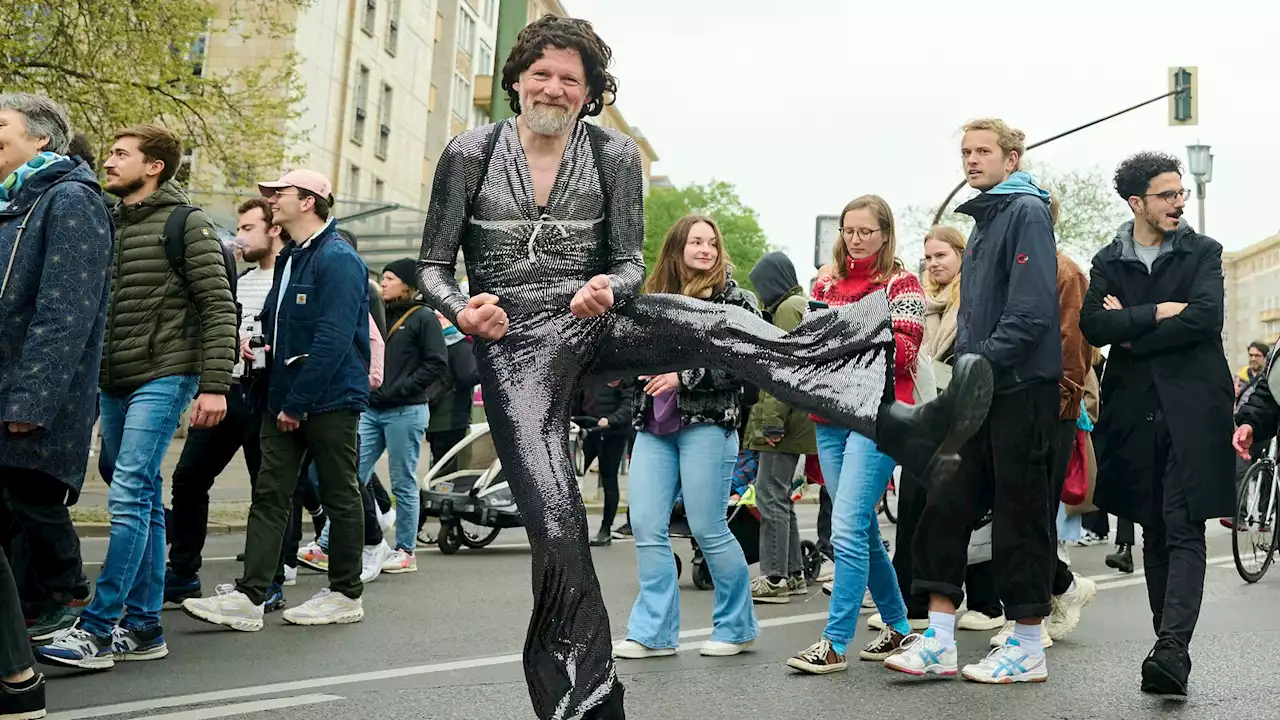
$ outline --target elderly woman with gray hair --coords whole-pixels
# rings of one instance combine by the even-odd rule
[[[48,97],[22,93],[0,94],[0,328],[0,484],[7,492],[7,508],[27,538],[32,563],[52,605],[73,606],[81,577],[80,547],[66,507],[76,501],[85,475],[91,432],[96,412],[97,386],[113,251],[112,226],[94,173],[83,162],[66,157],[71,131],[66,111]],[[0,553],[0,716],[31,717],[44,707],[43,677],[33,673],[28,634],[8,558]],[[69,624],[60,612],[60,623]]]

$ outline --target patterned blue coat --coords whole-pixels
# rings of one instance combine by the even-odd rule
[[[113,227],[94,174],[84,163],[68,158],[31,176],[8,207],[0,212],[0,273],[13,261],[0,302],[0,423],[31,422],[40,428],[29,435],[11,436],[5,424],[0,424],[0,467],[34,468],[68,485],[68,505],[76,501],[84,480],[92,431],[97,412],[98,380],[114,250]],[[20,225],[38,199],[14,252]]]

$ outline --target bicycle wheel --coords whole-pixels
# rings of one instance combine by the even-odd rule
[[[1232,535],[1233,556],[1238,573],[1247,583],[1256,583],[1264,576],[1273,561],[1276,548],[1277,491],[1275,465],[1269,460],[1261,460],[1250,466],[1240,485],[1237,501],[1237,508]]]
[[[885,517],[891,524],[897,524],[898,518],[897,510],[898,508],[898,499],[896,489],[891,486],[886,489],[881,501]]]

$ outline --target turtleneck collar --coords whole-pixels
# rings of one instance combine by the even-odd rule
[[[851,276],[867,276],[873,271],[878,259],[878,254],[859,259],[855,259],[850,256],[847,257],[847,270]]]

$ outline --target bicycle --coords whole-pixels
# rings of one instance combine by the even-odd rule
[[[1238,488],[1237,507],[1232,530],[1232,546],[1235,565],[1240,576],[1248,583],[1256,583],[1267,573],[1277,551],[1276,530],[1278,496],[1276,479],[1277,471],[1277,444],[1275,438],[1268,444],[1266,454],[1251,463]],[[1254,570],[1246,568],[1251,559],[1258,568]]]
[[[900,478],[901,469],[897,468],[891,478],[887,487],[877,507],[877,512],[882,512],[890,523],[896,524],[898,520],[898,493],[896,487],[897,482]]]

